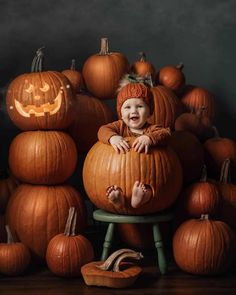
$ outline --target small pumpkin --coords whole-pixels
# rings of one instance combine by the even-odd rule
[[[231,160],[226,158],[222,165],[221,172],[221,174],[219,184],[219,189],[221,193],[223,201],[221,208],[220,216],[222,220],[231,226],[235,233],[236,233],[236,217],[235,219],[236,213],[236,185],[232,183],[231,184],[231,179],[230,170]]]
[[[108,257],[105,262],[101,261],[97,261],[91,262],[82,266],[81,271],[84,280],[87,285],[92,286],[103,286],[111,288],[126,288],[132,285],[136,280],[142,271],[141,267],[128,263],[123,262],[124,259],[132,259],[139,260],[143,257],[141,253],[134,251],[130,249],[121,249],[116,251]]]
[[[0,214],[4,214],[5,213],[7,204],[11,195],[16,188],[19,184],[19,182],[11,173],[9,174],[5,171],[4,170],[0,170]]]
[[[113,116],[112,112],[108,106],[102,101],[92,96],[81,93],[76,95],[76,99],[75,110],[77,114],[73,121],[69,127],[68,132],[72,137],[75,141],[77,145],[77,149],[79,153],[83,153],[88,152],[91,147],[97,142],[97,133],[100,127],[112,121]]]
[[[201,87],[198,87],[189,85],[184,92],[184,93],[181,98],[181,101],[185,107],[188,112],[191,112],[193,109],[195,113],[196,113],[202,109],[200,108],[204,105],[205,109],[204,115],[208,117],[209,118],[211,122],[213,122],[215,117],[215,98],[213,94],[208,91],[208,90]]]
[[[70,177],[74,171],[77,161],[77,153],[76,146],[72,138],[64,132],[60,131],[28,131],[18,134],[13,140],[9,149],[9,165],[14,175],[23,182],[34,184],[57,184],[62,183]]]
[[[12,231],[13,235],[29,247],[36,262],[44,262],[47,246],[50,240],[56,235],[64,231],[65,226],[68,215],[68,211],[70,207],[75,207],[77,211],[77,218],[76,229],[80,234],[84,230],[86,223],[86,208],[83,199],[77,190],[68,185],[46,186],[23,184],[22,183],[14,192],[8,204],[6,215],[6,220]]]
[[[143,52],[141,52],[139,53],[140,57],[140,60],[134,62],[134,63],[131,67],[131,72],[132,72],[142,77],[148,76],[151,75],[153,79],[154,79],[156,71],[154,66],[151,62],[147,61],[146,56],[147,55]]]
[[[111,99],[115,97],[119,82],[123,75],[129,71],[129,64],[127,58],[123,54],[116,52],[109,52],[108,45],[108,38],[101,38],[101,49],[99,53],[91,56],[85,61],[82,71],[82,73],[86,87],[95,97],[102,99]]]
[[[7,224],[6,229],[8,238],[7,239],[7,243],[0,243],[0,273],[6,275],[11,276],[15,276],[20,275],[26,270],[30,263],[31,257],[29,249],[22,243],[20,242],[14,242],[9,226]]]
[[[8,87],[6,101],[8,114],[15,125],[19,128],[23,130],[54,129],[63,129],[69,126],[73,118],[73,109],[74,97],[70,82],[63,74],[55,71],[43,71],[43,59],[44,55],[41,47],[37,52],[32,63],[31,73],[23,74],[14,79]]]
[[[79,92],[82,86],[83,82],[82,74],[78,71],[76,70],[75,59],[72,59],[71,65],[70,69],[63,70],[62,73],[63,74],[67,77],[71,84],[75,94]]]
[[[173,242],[173,252],[176,263],[182,270],[193,274],[202,275],[213,275],[220,274],[227,271],[235,261],[235,253],[236,239],[235,235],[228,225],[221,221],[210,220],[208,215],[202,215],[200,219],[192,219],[185,222],[178,228],[174,235]]]
[[[76,227],[77,213],[74,207],[71,207],[69,211],[67,222],[65,228],[64,234],[59,234],[53,237],[50,241],[47,248],[46,257],[47,264],[50,270],[55,274],[59,276],[66,277],[76,277],[81,275],[81,267],[85,264],[93,260],[94,256],[93,248],[91,244],[88,239],[81,235],[76,234]]]
[[[157,83],[159,83],[159,84],[169,88],[176,93],[180,93],[185,85],[185,76],[182,71],[183,67],[184,67],[183,63],[180,63],[176,66],[168,66],[162,67],[157,75]]]

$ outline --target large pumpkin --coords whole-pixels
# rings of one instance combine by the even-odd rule
[[[182,113],[182,105],[180,101],[174,93],[169,89],[163,86],[157,86],[151,88],[154,100],[154,111],[152,115],[149,120],[150,123],[153,124],[161,125],[163,127],[169,127],[173,129],[176,118]]]
[[[19,134],[15,137],[10,146],[9,153],[9,165],[14,175],[23,182],[35,184],[58,184],[63,182],[73,174],[77,161],[77,152],[75,143],[69,135],[61,131],[27,131]]]
[[[77,115],[68,129],[68,133],[72,136],[76,143],[78,148],[78,152],[87,152],[97,141],[97,133],[100,126],[104,125],[112,121],[112,112],[106,104],[98,99],[94,97],[88,95],[82,94],[78,94],[76,97],[76,101],[75,110]]]
[[[234,233],[226,223],[219,221],[209,220],[207,215],[203,215],[200,219],[193,219],[185,222],[178,228],[174,236],[173,243],[173,253],[176,262],[181,269],[192,274],[207,275],[213,275],[225,272],[231,266],[235,259],[235,248],[236,242]]]
[[[82,71],[83,76],[87,89],[96,97],[103,99],[111,99],[115,97],[119,82],[123,75],[128,72],[129,68],[129,64],[127,59],[123,54],[116,52],[109,52],[108,47],[108,38],[101,38],[101,49],[100,53],[90,56],[85,62]]]
[[[22,184],[18,187],[13,194],[10,200],[7,208],[6,217],[7,223],[9,224],[13,234],[21,241],[28,246],[34,255],[42,260],[45,256],[48,243],[54,236],[60,233],[63,233],[68,215],[69,209],[71,207],[75,207],[77,211],[77,230],[80,234],[85,227],[86,219],[86,209],[83,200],[77,190],[70,186],[39,186]]]
[[[30,73],[23,74],[14,79],[8,87],[6,101],[8,114],[15,125],[19,128],[23,130],[52,129],[64,129],[70,124],[73,118],[73,107],[74,97],[70,82],[63,74],[55,71],[43,71],[43,55],[42,50],[38,50],[32,64],[32,72]]]
[[[84,163],[83,172],[83,180],[86,192],[90,199],[97,207],[108,211],[125,214],[133,214],[133,215],[153,213],[167,208],[175,202],[182,185],[182,169],[176,153],[170,148],[162,147],[150,149],[148,154],[135,152],[132,148],[129,152],[122,154],[117,154],[110,145],[97,142],[88,153]],[[149,185],[153,192],[153,196],[151,200],[139,208],[135,208],[131,207],[131,202],[132,190],[134,183],[138,180],[145,184]],[[118,209],[108,202],[106,194],[107,188],[113,185],[116,185],[121,188],[125,197],[125,204],[123,208]]]

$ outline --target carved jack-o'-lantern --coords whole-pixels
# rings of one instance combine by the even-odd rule
[[[72,114],[74,97],[69,80],[61,73],[54,71],[43,71],[43,53],[41,48],[37,52],[32,64],[31,73],[22,74],[12,81],[8,88],[6,101],[7,105],[7,110],[11,119],[17,127],[23,130],[52,129],[65,129],[71,122],[73,117]]]

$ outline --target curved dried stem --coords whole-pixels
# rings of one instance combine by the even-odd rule
[[[184,66],[183,62],[180,62],[176,67],[176,68],[181,70],[185,67]]]
[[[230,172],[231,161],[228,157],[227,159],[225,159],[221,167],[220,182],[221,183],[225,184],[227,183],[231,183],[231,170]]]
[[[72,236],[76,235],[75,232],[77,217],[77,213],[75,209],[75,207],[70,207],[69,212],[69,213],[66,224],[64,234],[68,236]]]
[[[70,70],[71,68],[71,70],[75,70],[76,68],[76,66],[75,59],[72,59],[71,64]]]
[[[9,225],[6,225],[5,227],[7,234],[7,243],[9,244],[14,243],[14,240],[10,229]]]
[[[140,60],[138,61],[145,62],[146,62],[146,54],[143,52],[139,52],[140,58]]]
[[[123,260],[128,258],[131,259],[139,260],[143,258],[143,256],[141,252],[127,252],[123,254],[118,257],[114,264],[113,269],[114,272],[119,272],[120,270],[119,268],[121,263]]]
[[[108,38],[101,38],[101,47],[99,55],[108,55],[109,53]]]

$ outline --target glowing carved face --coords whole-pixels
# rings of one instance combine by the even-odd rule
[[[15,108],[21,116],[26,117],[32,117],[30,116],[41,117],[46,115],[53,115],[57,113],[60,109],[62,102],[63,97],[63,93],[65,89],[65,87],[61,86],[57,95],[54,99],[49,98],[49,95],[52,93],[50,85],[44,81],[43,87],[37,87],[32,84],[28,83],[28,80],[25,80],[24,91],[24,96],[28,97],[27,101],[31,101],[34,103],[19,102],[18,100],[14,99]],[[10,106],[10,110],[14,108],[14,106]],[[70,88],[69,83],[66,88]],[[48,102],[42,102],[46,100]]]

